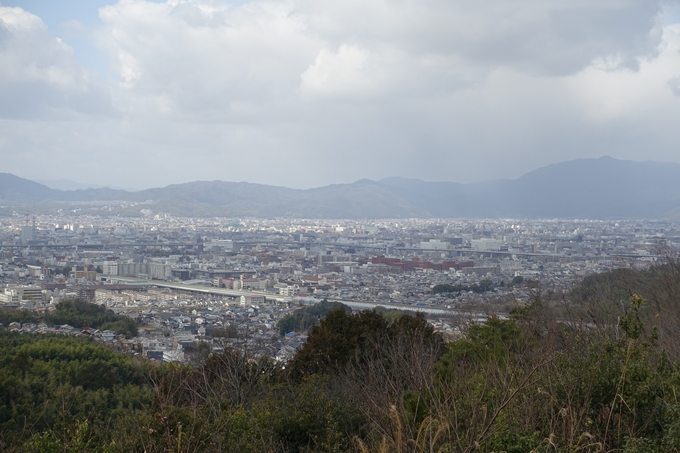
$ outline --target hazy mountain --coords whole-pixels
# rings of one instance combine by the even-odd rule
[[[518,179],[513,181],[503,190],[504,212],[534,217],[585,217],[592,218],[615,217],[659,217],[676,207],[680,206],[680,164],[653,162],[638,162],[619,160],[607,157],[596,159],[581,159],[547,166],[526,174]]]
[[[598,159],[582,159],[547,166],[528,173],[515,180],[499,180],[468,184],[448,182],[427,182],[415,179],[389,178],[379,181],[363,180],[350,184],[339,184],[304,190],[241,182],[201,181],[133,192],[105,188],[62,191],[8,174],[0,174],[0,200],[6,204],[28,204],[76,201],[111,201],[116,200],[147,203],[120,209],[120,214],[137,215],[143,207],[158,212],[190,216],[236,216],[322,218],[486,217],[642,218],[677,217],[680,210],[680,164],[625,161],[605,157]]]
[[[500,180],[469,184],[435,183],[398,178],[388,178],[380,182],[415,205],[425,208],[433,215],[439,217],[583,217],[587,218],[642,217],[656,218],[670,215],[680,207],[680,164],[653,162],[635,162],[604,157],[597,159],[581,159],[547,166],[528,173],[515,180]]]
[[[164,188],[143,190],[132,194],[126,199],[137,201],[153,200],[158,203],[156,210],[167,212],[181,212],[187,215],[209,215],[320,218],[354,218],[373,217],[377,218],[400,217],[430,217],[426,210],[415,206],[374,181],[359,181],[352,184],[332,185],[320,188],[301,190],[243,182],[239,183],[217,181],[207,182],[202,181],[168,186]]]
[[[463,184],[451,182],[426,182],[421,180],[392,177],[381,180],[380,184],[402,197],[409,202],[426,210],[434,217],[455,217],[459,216],[478,217],[484,217],[498,210],[501,202],[498,196],[511,181],[507,180],[499,180],[467,184]]]
[[[25,179],[19,177],[9,173],[0,173],[0,199],[4,202],[15,202],[32,201],[51,200],[57,195],[54,190],[44,185]]]
[[[133,192],[105,188],[67,191],[57,190],[8,174],[0,174],[0,200],[17,203],[52,201],[56,202],[81,201],[114,201],[149,202],[144,205],[126,209],[125,214],[139,214],[141,209],[150,209],[156,212],[166,212],[177,215],[194,216],[240,216],[322,218],[379,218],[402,217],[431,217],[427,210],[413,205],[377,182],[365,180],[349,184],[332,185],[320,188],[302,190],[258,184],[215,181],[201,181]]]
[[[385,187],[374,181],[368,180],[363,180],[350,184],[332,185],[304,191],[305,207],[305,212],[319,212],[318,217],[327,218],[378,218],[429,217],[433,216],[422,206],[417,206]]]
[[[137,191],[139,189],[129,188],[124,188],[116,186],[86,183],[82,183],[66,179],[60,179],[56,180],[36,180],[35,182],[42,184],[50,188],[65,191],[82,190],[91,189],[108,188],[116,190],[124,190],[132,192]]]

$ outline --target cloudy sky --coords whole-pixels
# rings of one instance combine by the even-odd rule
[[[537,167],[566,160],[607,155],[624,159],[680,162],[680,1],[628,0],[181,0],[0,0],[0,170],[31,179],[61,179],[143,188],[197,180],[247,181],[301,188],[393,176],[464,182],[516,177]]]

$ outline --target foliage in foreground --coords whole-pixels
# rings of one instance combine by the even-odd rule
[[[110,421],[148,406],[152,400],[153,389],[147,384],[148,364],[130,356],[118,354],[85,338],[66,337],[58,335],[21,334],[0,329],[0,435],[0,450],[6,450],[11,445],[23,442],[33,434],[45,431],[60,432],[73,430],[77,423],[87,421],[91,424],[105,426]]]
[[[664,331],[655,321],[661,308],[668,314],[680,300],[671,296],[680,282],[671,278],[665,289],[639,295],[608,301],[620,288],[590,293],[581,310],[599,318],[564,318],[563,301],[537,297],[529,305],[515,310],[509,319],[489,318],[485,323],[464,325],[462,337],[446,345],[421,316],[403,316],[389,320],[374,310],[353,314],[335,309],[311,329],[307,343],[286,367],[244,351],[230,350],[210,356],[200,368],[173,365],[151,366],[75,338],[41,338],[5,333],[0,336],[3,415],[0,434],[6,451],[197,452],[503,452],[680,452],[680,372],[678,359],[663,345],[672,338],[671,320],[663,320]],[[110,370],[99,383],[87,370],[93,361]],[[609,303],[619,304],[611,313],[593,310]]]

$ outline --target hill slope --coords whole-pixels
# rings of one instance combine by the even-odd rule
[[[19,177],[9,173],[0,173],[0,200],[4,202],[38,201],[55,199],[56,194],[54,190],[44,185],[25,179]]]
[[[200,181],[132,192],[107,188],[66,191],[58,190],[5,173],[0,173],[0,201],[6,204],[22,205],[50,202],[87,201],[111,201],[146,202],[152,211],[187,216],[234,216],[312,218],[394,218],[417,217],[517,217],[656,218],[672,216],[680,211],[680,164],[625,161],[605,157],[597,159],[581,159],[542,167],[514,180],[499,180],[468,184],[449,182],[427,182],[415,179],[389,178],[379,181],[363,180],[350,184],[339,184],[304,190],[241,182]],[[139,214],[139,206],[120,213]]]
[[[388,178],[380,182],[415,205],[425,208],[433,215],[439,217],[527,217],[644,218],[657,218],[667,216],[680,207],[680,164],[653,162],[635,162],[604,157],[597,159],[582,159],[546,166],[530,172],[515,180],[500,180],[469,184],[443,183],[428,183],[423,181],[398,178]]]

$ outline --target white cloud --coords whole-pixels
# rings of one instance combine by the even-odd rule
[[[239,104],[266,105],[289,98],[297,88],[301,74],[318,52],[319,44],[304,33],[304,24],[291,16],[292,4],[282,3],[249,3],[239,7],[211,2],[193,2],[170,2],[162,4],[147,2],[124,2],[101,9],[100,15],[106,27],[99,35],[100,42],[116,58],[123,85],[132,95],[133,102],[143,102],[146,97],[164,96],[170,99],[180,115],[190,115],[196,112],[205,112],[230,117]]]
[[[578,71],[597,58],[615,55],[619,57],[622,64],[635,65],[637,57],[653,52],[659,40],[661,11],[659,2],[644,0],[611,1],[571,0],[544,1],[540,0],[484,0],[473,2],[462,0],[377,0],[369,2],[354,0],[339,2],[328,0],[308,0],[302,9],[308,14],[311,29],[316,33],[339,43],[349,37],[361,43],[387,43],[415,54],[459,55],[470,63],[491,66],[502,65],[540,74],[564,75]]]
[[[270,107],[271,103],[295,101],[298,91],[307,99],[345,96],[356,100],[395,90],[406,93],[457,89],[478,81],[499,66],[537,75],[571,75],[597,61],[608,62],[611,69],[626,67],[635,69],[639,58],[654,55],[660,41],[661,12],[659,4],[650,0],[602,1],[568,0],[548,2],[536,0],[516,0],[471,2],[459,0],[344,1],[314,0],[252,1],[239,6],[208,0],[174,0],[164,3],[125,1],[103,8],[99,14],[105,25],[99,40],[114,57],[125,88],[129,89],[136,102],[147,96],[168,96],[180,112],[219,111],[229,116],[232,102]]]
[[[64,115],[70,115],[76,112],[90,114],[111,113],[107,90],[96,81],[90,73],[81,67],[74,56],[71,48],[59,39],[49,35],[41,19],[17,7],[0,7],[0,117],[7,118]]]
[[[567,80],[567,86],[588,117],[598,121],[610,121],[624,116],[649,117],[662,108],[679,108],[678,101],[669,95],[669,86],[673,89],[673,82],[680,74],[680,24],[665,27],[659,53],[653,58],[640,60],[638,71],[623,69],[612,71],[605,67],[595,64]]]
[[[301,89],[304,95],[311,97],[318,96],[344,96],[352,97],[353,95],[370,96],[377,93],[385,85],[381,84],[380,75],[376,74],[376,64],[372,61],[370,53],[356,46],[342,45],[335,53],[322,49],[317,56],[313,64],[308,67],[301,75]]]

